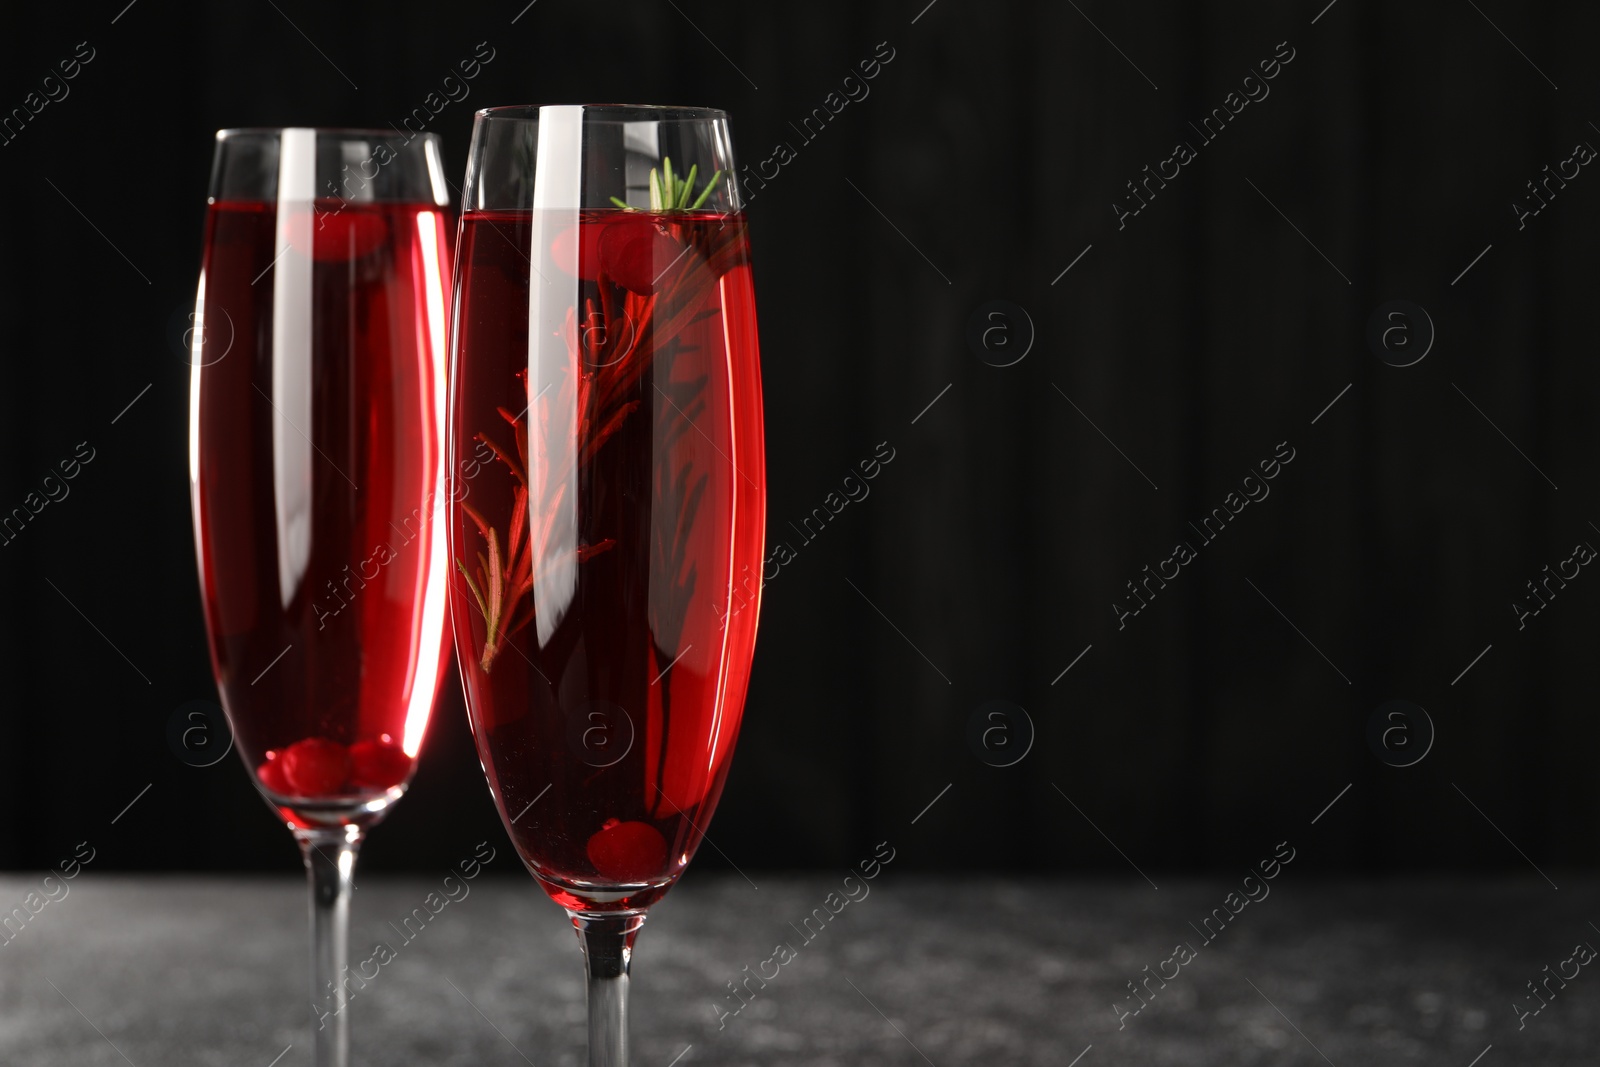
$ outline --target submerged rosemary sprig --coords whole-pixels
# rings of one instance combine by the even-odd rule
[[[687,176],[674,176],[670,157],[664,157],[662,169],[652,168],[649,175],[650,211],[658,213],[672,211],[695,210],[702,206],[712,193],[722,175],[721,169],[716,170],[692,204],[689,199],[694,195],[698,166],[693,164]],[[618,207],[628,211],[639,211],[615,195],[609,199]]]
[[[619,545],[616,537],[603,537],[575,545],[558,533],[576,521],[578,474],[651,396],[642,376],[653,363],[691,350],[683,331],[722,309],[704,307],[707,293],[726,272],[746,262],[742,226],[702,227],[690,218],[623,225],[624,244],[601,243],[593,289],[567,309],[560,335],[568,348],[567,372],[555,381],[561,391],[542,401],[543,389],[515,416],[504,406],[497,411],[513,432],[513,444],[505,447],[487,433],[475,435],[505,467],[512,481],[510,519],[491,526],[489,515],[462,501],[460,509],[482,540],[475,559],[454,560],[471,603],[485,626],[476,666],[486,675],[508,645],[526,660],[517,638],[536,618],[534,574],[580,564]],[[675,528],[658,532],[653,541],[652,573],[672,573],[679,604],[693,596],[695,572],[687,535],[708,482],[704,472],[695,478],[691,459],[672,472],[663,465],[676,438],[694,426],[695,401],[710,375],[691,380],[665,381],[654,388],[665,406],[649,412],[662,485],[652,491]],[[719,168],[697,194],[698,167],[681,176],[664,157],[661,170],[650,170],[650,208],[634,208],[614,196],[610,201],[624,211],[666,213],[690,212],[703,206],[724,176]],[[653,622],[660,648],[676,648],[684,623],[682,618]],[[659,239],[683,250],[652,278]],[[518,402],[529,399],[526,367],[518,371]],[[652,238],[643,244],[632,241],[635,234]],[[530,448],[530,435],[545,446]]]

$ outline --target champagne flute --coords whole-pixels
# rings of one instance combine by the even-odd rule
[[[756,633],[765,502],[759,357],[747,238],[725,113],[697,108],[592,105],[494,108],[477,113],[459,235],[450,422],[452,461],[481,467],[471,497],[451,505],[452,623],[477,750],[509,835],[538,884],[571,916],[587,959],[590,1065],[620,1067],[626,1062],[626,994],[632,945],[647,911],[680,876],[700,843],[724,783],[742,714]]]
[[[318,1067],[343,1067],[347,1061],[347,903],[360,843],[407,788],[446,662],[447,556],[444,517],[446,346],[450,251],[438,139],[383,131],[286,129],[223,130],[217,134],[192,347],[189,458],[197,555],[213,668],[238,749],[266,801],[290,827],[302,851],[311,889],[313,1018]]]

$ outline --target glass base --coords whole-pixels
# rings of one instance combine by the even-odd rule
[[[673,880],[656,883],[644,883],[629,885],[591,884],[551,878],[534,871],[535,878],[553,901],[575,916],[580,914],[607,915],[636,913],[640,914],[663,897],[673,884]]]
[[[352,826],[367,829],[382,821],[388,811],[405,793],[405,786],[396,786],[377,796],[341,797],[317,800],[277,796],[258,786],[267,805],[285,821],[293,832],[335,830]]]

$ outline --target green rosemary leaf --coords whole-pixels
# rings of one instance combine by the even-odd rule
[[[723,174],[720,169],[715,171],[698,197],[694,196],[698,173],[698,164],[692,164],[686,176],[673,173],[670,157],[663,157],[661,168],[651,168],[649,175],[649,210],[653,212],[667,212],[698,209],[710,198]],[[613,195],[609,201],[625,211],[639,210]]]
[[[708,181],[704,190],[689,208],[691,210],[700,208],[710,196],[716,187],[718,181],[721,177],[722,173],[719,168]]]

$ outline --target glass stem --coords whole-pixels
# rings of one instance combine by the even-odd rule
[[[344,984],[347,961],[349,900],[357,856],[364,834],[358,826],[296,831],[308,875],[311,928],[311,1001],[316,1067],[348,1067],[348,1043],[347,990]]]
[[[601,914],[569,912],[585,954],[589,1048],[588,1067],[626,1067],[628,1061],[627,1042],[627,999],[632,945],[645,916],[642,912]]]

